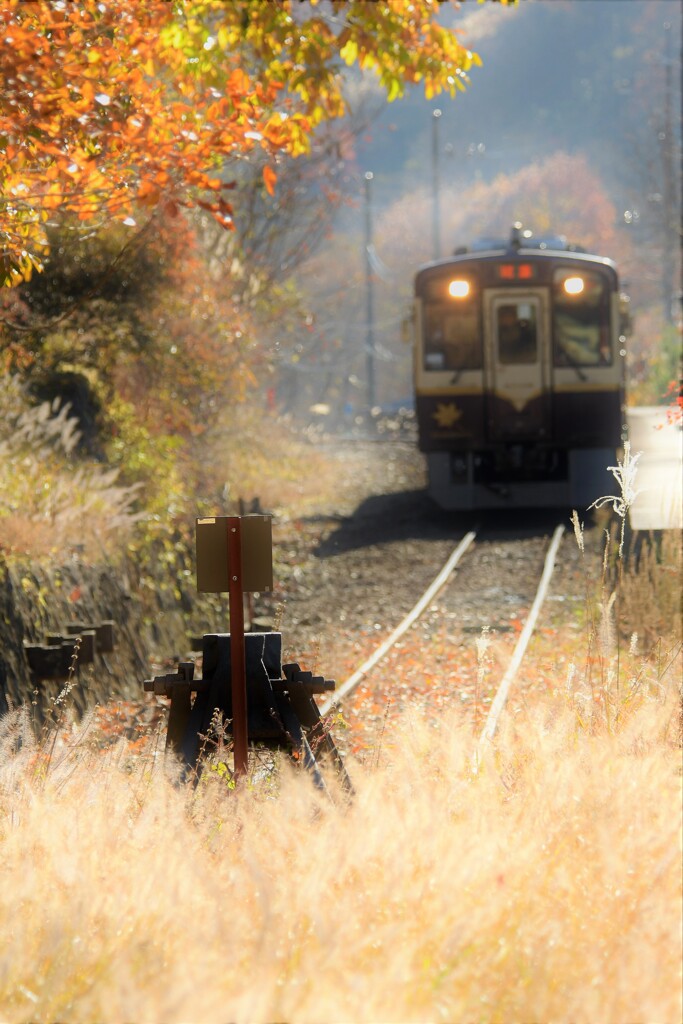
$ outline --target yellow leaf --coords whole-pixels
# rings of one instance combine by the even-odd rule
[[[401,85],[398,79],[395,78],[391,80],[387,93],[387,98],[389,102],[391,102],[402,95],[402,90]]]
[[[349,67],[357,60],[358,54],[358,45],[354,40],[350,39],[346,43],[340,50],[340,56]]]

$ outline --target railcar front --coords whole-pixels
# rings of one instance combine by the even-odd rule
[[[476,253],[465,253],[422,267],[415,280],[415,382],[419,445],[427,457],[430,495],[445,509],[524,507],[586,507],[597,498],[613,491],[614,481],[607,467],[613,466],[624,435],[624,318],[616,267],[609,259],[559,247],[533,248],[513,243],[509,246]]]

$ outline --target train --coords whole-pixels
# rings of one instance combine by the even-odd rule
[[[428,493],[445,510],[567,507],[585,510],[597,498],[614,492],[615,480],[608,467],[615,465],[626,436],[625,399],[625,345],[632,328],[627,295],[621,290],[615,262],[568,243],[563,236],[536,236],[516,223],[507,239],[483,239],[419,268],[415,276],[413,320],[415,407],[419,447],[427,461]]]

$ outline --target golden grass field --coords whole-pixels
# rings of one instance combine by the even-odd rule
[[[493,747],[479,751],[472,727],[456,715],[445,715],[437,728],[407,712],[373,767],[350,763],[357,794],[350,806],[321,798],[303,774],[287,768],[237,794],[218,773],[209,772],[197,790],[173,788],[151,743],[142,754],[122,741],[103,750],[75,732],[67,745],[47,738],[38,749],[29,740],[12,754],[23,719],[18,711],[4,726],[0,792],[1,845],[4,883],[0,889],[3,950],[0,959],[0,1020],[8,1022],[370,1022],[585,1022],[589,1024],[679,1024],[681,1017],[681,776],[679,660],[668,672],[643,676],[616,724],[606,724],[602,705],[566,686],[504,719]]]
[[[401,1024],[444,1021],[450,1024],[681,1024],[682,1006],[680,538],[651,573],[621,579],[617,598],[591,584],[597,605],[574,610],[548,643],[531,648],[522,692],[510,700],[492,745],[481,748],[469,707],[427,716],[417,705],[390,723],[361,758],[346,761],[357,792],[353,802],[331,802],[314,789],[308,777],[286,764],[236,791],[221,772],[206,771],[197,789],[172,786],[161,751],[163,737],[153,732],[134,742],[104,734],[95,714],[75,727],[49,731],[36,742],[24,708],[0,720],[0,1021],[78,1024],[269,1024]],[[548,680],[548,664],[561,652],[565,669]],[[646,655],[627,639],[636,629],[646,639]],[[617,612],[623,627],[620,633],[602,628]]]

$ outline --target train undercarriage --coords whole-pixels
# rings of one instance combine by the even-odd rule
[[[455,510],[536,507],[564,507],[584,511],[595,499],[614,492],[615,481],[608,467],[616,465],[617,452],[614,448],[572,449],[544,448],[532,445],[512,444],[507,446],[471,451],[432,452],[427,454],[428,478],[428,492],[434,501],[444,509]]]

